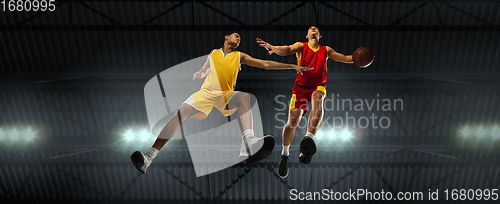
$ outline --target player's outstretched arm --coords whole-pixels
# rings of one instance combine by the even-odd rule
[[[288,55],[297,53],[303,49],[303,44],[299,42],[294,43],[293,45],[285,46],[273,46],[259,38],[256,38],[256,43],[263,47],[267,49],[269,54],[270,55],[274,53],[281,56],[286,56]]]
[[[254,58],[247,54],[240,51],[241,55],[241,63],[251,66],[266,69],[276,70],[289,69],[293,69],[295,70],[302,75],[303,75],[302,71],[306,71],[314,68],[308,67],[303,67],[291,64],[289,64],[281,63],[269,60],[263,60]]]
[[[208,55],[208,56],[206,61],[202,68],[198,71],[193,74],[193,78],[192,78],[194,82],[197,78],[203,78],[208,74],[209,70],[210,64],[209,60],[211,55],[213,51]]]
[[[347,56],[337,52],[330,47],[328,46],[326,47],[327,49],[328,57],[333,60],[338,62],[349,63],[353,63],[352,56],[353,55],[347,55]]]

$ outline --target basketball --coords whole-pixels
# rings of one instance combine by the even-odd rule
[[[355,65],[359,67],[364,68],[368,67],[373,61],[375,56],[371,49],[367,47],[360,47],[356,49],[352,55],[352,58]]]

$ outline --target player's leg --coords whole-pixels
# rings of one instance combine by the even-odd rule
[[[160,132],[158,137],[152,147],[158,150],[160,150],[166,143],[166,142],[172,138],[180,126],[180,124],[190,117],[200,112],[194,108],[190,105],[184,103],[177,111],[169,120],[164,126]]]
[[[323,102],[325,97],[325,93],[321,91],[317,90],[313,92],[311,99],[312,107],[308,120],[307,132],[309,133],[316,134],[317,131],[321,123],[324,113],[323,106]],[[310,137],[314,138],[314,135]]]
[[[278,164],[278,173],[282,178],[286,178],[288,174],[289,151],[289,147],[294,136],[295,132],[295,131],[301,120],[304,110],[302,109],[294,108],[290,108],[289,111],[288,119],[283,129],[282,138],[282,149],[281,156],[280,160]]]
[[[225,92],[228,94],[233,94],[230,98],[227,104],[228,110],[237,109],[237,116],[241,132],[242,130],[242,141],[240,154],[239,156],[241,161],[245,160],[245,165],[250,165],[260,160],[268,157],[271,153],[274,147],[274,138],[271,136],[255,137],[253,129],[253,117],[250,102],[250,96],[248,93],[240,92],[233,93],[229,92]]]
[[[304,110],[302,109],[295,108],[289,110],[289,114],[287,122],[284,127],[283,130],[282,141],[283,139],[283,146],[289,146],[294,137],[295,131],[301,120]],[[288,150],[285,151],[286,155],[288,155]]]
[[[253,130],[253,118],[251,110],[250,101],[250,96],[248,93],[242,92],[236,92],[229,100],[227,104],[228,109],[237,109],[237,115],[238,121],[240,125],[240,130],[243,132],[247,130]]]
[[[131,157],[132,162],[133,162],[137,169],[143,173],[145,173],[152,161],[156,156],[161,148],[170,140],[178,129],[181,123],[185,121],[188,118],[200,112],[201,111],[197,110],[190,105],[184,103],[168,121],[163,127],[160,132],[158,137],[148,152],[144,154],[139,151],[134,152]]]
[[[301,152],[299,156],[299,162],[307,164],[311,162],[312,157],[316,152],[316,146],[314,141],[314,137],[319,127],[322,120],[324,114],[323,105],[323,101],[325,97],[325,92],[318,90],[316,90],[312,93],[311,98],[312,108],[309,116],[306,136],[302,140],[300,146],[300,150]]]

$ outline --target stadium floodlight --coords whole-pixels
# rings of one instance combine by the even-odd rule
[[[128,129],[123,136],[125,137],[123,138],[127,141],[132,141],[134,139],[134,135],[132,131],[133,130]]]
[[[461,132],[464,137],[468,137],[472,135],[472,130],[468,127],[467,126],[463,128]]]
[[[486,135],[487,133],[485,129],[481,126],[477,128],[476,132],[476,136],[481,137],[487,136]]]
[[[145,129],[143,129],[140,133],[139,135],[141,142],[145,142],[149,140],[150,138],[151,140],[152,134]]]
[[[341,137],[343,141],[346,141],[350,139],[351,137],[351,133],[347,128],[343,130],[341,134]]]
[[[500,138],[500,128],[498,126],[494,126],[491,130],[491,136],[495,138]]]
[[[332,129],[329,131],[329,135],[328,133],[329,140],[333,140],[337,138],[338,136],[337,132],[334,130],[336,129]]]
[[[30,128],[28,128],[24,133],[23,135],[25,140],[30,141],[34,139],[35,137],[35,132]]]
[[[12,141],[17,140],[20,136],[20,135],[16,129],[14,129],[10,132],[9,136]]]
[[[333,129],[318,129],[318,130],[314,136],[315,140],[320,141],[332,141],[336,139],[337,138],[337,134],[335,130]]]
[[[326,138],[325,131],[322,129],[318,129],[314,137],[317,139],[315,140],[319,140],[318,141],[324,138],[325,136]]]

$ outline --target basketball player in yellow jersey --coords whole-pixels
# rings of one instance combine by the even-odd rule
[[[236,112],[242,134],[243,142],[241,148],[240,157],[246,158],[246,164],[249,165],[270,155],[274,146],[274,139],[272,136],[258,137],[254,137],[253,125],[253,121],[250,103],[250,95],[247,93],[236,91],[234,89],[238,73],[241,68],[240,65],[244,64],[255,67],[267,69],[294,69],[299,73],[313,69],[296,65],[279,63],[273,61],[256,59],[244,53],[234,50],[238,47],[241,40],[239,33],[233,32],[226,35],[224,45],[222,48],[211,51],[206,63],[201,70],[193,74],[193,80],[206,77],[201,89],[190,96],[164,126],[155,142],[147,153],[136,151],[131,155],[131,159],[136,168],[144,174],[159,151],[173,136],[183,121],[190,117],[204,120],[215,106],[225,117]]]

